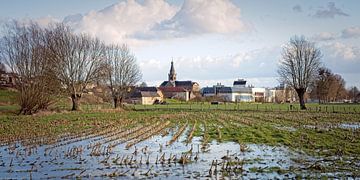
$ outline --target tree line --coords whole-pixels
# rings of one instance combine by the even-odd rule
[[[33,21],[27,24],[14,21],[4,26],[4,35],[0,41],[0,60],[9,67],[12,72],[18,75],[16,87],[19,93],[20,114],[31,114],[48,107],[57,100],[59,96],[65,93],[72,100],[72,110],[78,110],[81,97],[89,84],[100,82],[106,84],[113,100],[115,108],[119,106],[129,91],[141,78],[141,73],[135,57],[126,45],[106,44],[100,40],[85,34],[75,33],[67,26],[62,23],[52,24],[46,27],[41,27]],[[359,99],[359,90],[354,86],[348,92],[345,88],[345,81],[340,75],[334,74],[327,68],[322,66],[321,60],[322,56],[321,50],[312,42],[308,40],[303,36],[294,36],[283,48],[278,73],[280,77],[280,82],[286,84],[297,92],[301,109],[306,109],[304,98],[305,92],[310,92],[310,96],[322,103],[336,101],[349,97],[355,101]]]
[[[1,61],[9,67],[11,71],[18,75],[16,88],[19,90],[19,96],[20,114],[31,114],[43,109],[48,108],[62,94],[67,94],[72,99],[72,110],[79,110],[79,101],[88,85],[92,83],[103,82],[108,85],[115,107],[121,102],[129,87],[135,85],[141,78],[141,72],[134,56],[126,45],[106,44],[98,39],[85,34],[76,34],[67,26],[61,23],[53,24],[46,27],[41,27],[36,23],[32,22],[27,24],[14,21],[4,27],[4,35],[1,39],[0,44],[0,53]]]

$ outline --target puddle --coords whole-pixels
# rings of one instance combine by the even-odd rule
[[[347,123],[343,123],[338,125],[339,128],[348,129],[356,130],[360,128],[360,123],[351,124]]]
[[[18,143],[15,147],[10,147],[4,146],[0,147],[0,177],[12,179],[58,179],[60,178],[73,179],[77,177],[82,178],[100,179],[116,177],[135,178],[148,178],[173,179],[196,178],[206,179],[211,178],[220,178],[223,176],[231,177],[236,179],[245,177],[258,179],[295,178],[297,175],[290,170],[295,169],[301,169],[308,165],[300,162],[311,162],[317,160],[303,153],[292,151],[285,147],[281,146],[272,147],[272,146],[253,144],[245,144],[241,145],[232,142],[222,143],[212,141],[209,145],[206,152],[201,151],[201,137],[194,137],[188,145],[184,142],[190,127],[187,127],[183,134],[171,145],[166,145],[172,138],[175,132],[171,131],[166,136],[156,135],[127,149],[125,141],[119,140],[107,142],[111,137],[104,138],[101,136],[86,138],[80,137],[78,141],[75,140],[62,142],[58,147],[53,145],[45,145],[32,148],[22,146]],[[98,155],[93,155],[94,147],[96,143],[100,143],[99,149],[101,153]],[[181,158],[184,154],[190,162],[183,164],[179,163]],[[106,148],[114,142],[121,143],[109,150]],[[225,168],[230,171],[224,171]]]
[[[356,130],[360,128],[360,123],[355,123],[349,124],[351,123],[342,123],[340,124],[327,124],[319,126],[320,125],[314,126],[316,125],[305,125],[302,127],[309,129],[313,129],[324,130],[328,131],[329,129],[338,128],[354,130]]]
[[[275,128],[281,130],[292,132],[295,132],[297,129],[293,127],[289,126],[284,126],[274,125]]]

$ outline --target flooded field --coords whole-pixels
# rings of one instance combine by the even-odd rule
[[[114,145],[115,141],[112,136],[107,135],[93,138],[80,140],[76,139],[60,142],[56,145],[32,147],[26,148],[18,144],[8,147],[1,147],[1,167],[0,176],[12,179],[35,178],[35,179],[44,178],[104,177],[127,176],[135,178],[148,177],[169,177],[183,179],[183,178],[214,177],[243,177],[256,178],[295,177],[296,173],[290,171],[300,170],[306,167],[306,162],[310,162],[314,159],[307,156],[290,150],[285,147],[274,147],[265,145],[228,143],[219,143],[215,141],[203,146],[200,138],[196,137],[192,139],[191,143],[185,144],[186,136],[182,135],[178,140],[169,145],[174,134],[170,134],[165,136],[156,135],[131,147],[125,147],[129,144],[125,143]],[[299,161],[305,161],[300,164]]]
[[[300,133],[300,137],[312,147],[307,147],[295,136],[303,131],[313,131],[320,123],[314,124],[299,125],[297,121],[292,124],[285,117],[276,124],[270,120],[263,120],[270,124],[262,126],[263,122],[259,121],[263,115],[227,113],[220,113],[163,113],[152,115],[138,113],[119,117],[115,120],[104,123],[97,123],[93,128],[79,129],[73,132],[64,132],[54,135],[46,134],[35,136],[17,138],[3,137],[2,144],[0,148],[0,177],[8,179],[31,179],[87,178],[98,179],[120,177],[137,179],[146,178],[169,178],[173,179],[196,178],[204,179],[209,178],[259,178],[266,179],[306,177],[359,177],[360,161],[357,153],[359,149],[351,150],[337,148],[325,148],[312,139],[311,132],[306,136]],[[348,139],[358,137],[360,130],[343,122],[333,128],[346,130]],[[54,127],[64,124],[51,120],[46,120],[52,122]],[[358,139],[353,139],[354,147],[358,147]],[[275,114],[269,114],[263,117],[278,116]],[[24,125],[24,131],[28,128]],[[308,150],[313,147],[313,151]]]

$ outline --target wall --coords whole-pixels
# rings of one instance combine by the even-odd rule
[[[176,92],[173,97],[181,100],[189,101],[189,92],[185,91],[187,92]]]
[[[141,98],[142,100],[141,104],[146,105],[150,105],[155,104],[153,103],[157,100],[161,102],[162,100],[162,98],[160,97],[143,97]]]
[[[235,95],[235,101],[238,102],[253,102],[254,100],[253,96],[251,95],[253,94],[247,93],[239,93]]]
[[[234,98],[233,93],[218,93],[218,96],[222,98],[226,101],[234,101]]]

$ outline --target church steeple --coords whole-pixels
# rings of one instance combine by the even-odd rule
[[[171,65],[170,72],[168,75],[168,80],[172,82],[176,81],[176,75],[173,63],[173,61],[171,61]]]

